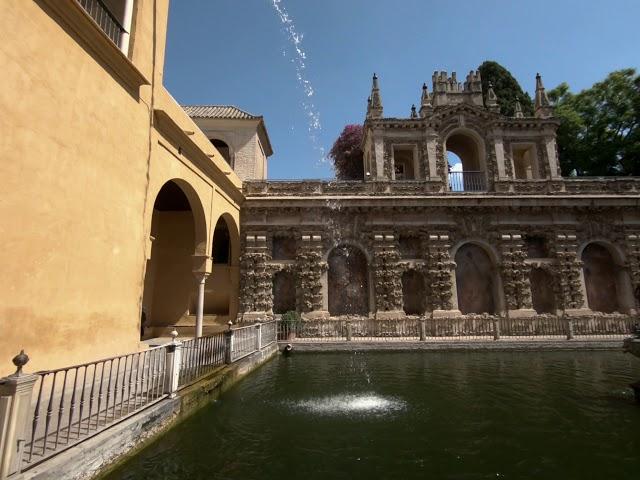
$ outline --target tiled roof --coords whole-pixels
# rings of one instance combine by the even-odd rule
[[[193,118],[208,118],[231,119],[261,119],[262,117],[253,115],[234,106],[228,105],[183,105],[182,107],[189,116]]]

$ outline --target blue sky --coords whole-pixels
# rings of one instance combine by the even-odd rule
[[[323,156],[346,124],[363,122],[373,71],[379,74],[385,116],[408,116],[412,102],[418,104],[423,81],[430,86],[433,70],[457,71],[459,79],[487,59],[497,61],[510,70],[526,91],[533,92],[536,71],[541,73],[548,89],[566,80],[575,92],[591,85],[613,70],[626,67],[640,68],[640,39],[637,28],[640,11],[640,0],[453,0],[279,0],[279,9],[288,13],[292,23],[283,24],[272,0],[171,0],[165,69],[165,85],[181,104],[232,104],[264,117],[275,153],[269,160],[269,178],[331,178],[332,170]],[[303,38],[298,46],[306,58],[295,51],[287,26]]]

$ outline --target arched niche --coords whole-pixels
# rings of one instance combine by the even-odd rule
[[[146,269],[143,295],[141,337],[146,338],[162,333],[163,328],[176,324],[189,311],[189,300],[195,289],[195,279],[193,275],[193,256],[206,250],[206,221],[203,208],[193,188],[183,180],[174,179],[165,183],[158,192],[154,202],[151,225],[152,250]]]
[[[273,276],[273,313],[278,314],[283,314],[289,311],[296,311],[296,287],[295,276],[292,272],[286,271],[278,271]]]
[[[580,256],[583,263],[583,274],[587,305],[591,310],[605,313],[620,312],[626,312],[635,307],[627,271],[623,266],[623,260],[620,254],[613,246],[603,242],[590,242],[583,247]]]
[[[465,129],[457,129],[450,133],[446,138],[444,142],[444,149],[449,170],[448,181],[450,191],[465,191],[470,192],[487,190],[485,153],[484,142],[476,133],[471,130]]]
[[[543,268],[535,267],[531,269],[530,276],[530,281],[532,301],[532,306],[538,315],[546,313],[552,314],[556,312],[556,306],[554,288],[554,279],[552,274]]]
[[[464,314],[479,314],[483,313],[496,314],[500,306],[500,299],[499,292],[500,286],[494,262],[483,247],[475,243],[464,243],[455,251],[455,274],[458,309]]]
[[[368,262],[365,254],[359,247],[349,244],[343,244],[337,246],[330,251],[327,260],[328,265],[327,282],[328,310],[331,316],[348,315],[368,315],[370,303],[369,284],[369,273]]]
[[[403,298],[403,310],[408,315],[422,315],[425,310],[426,297],[424,276],[415,270],[412,269],[404,272],[401,278]]]

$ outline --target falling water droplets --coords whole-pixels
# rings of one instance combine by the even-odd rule
[[[282,24],[288,40],[293,51],[293,56],[290,60],[294,66],[297,81],[304,93],[304,97],[301,104],[307,118],[309,139],[310,139],[313,147],[320,155],[319,165],[327,163],[326,155],[324,147],[320,145],[319,137],[322,131],[322,127],[320,119],[320,114],[313,101],[313,97],[315,93],[312,83],[307,75],[307,55],[303,47],[302,43],[304,35],[298,31],[293,20],[287,11],[282,0],[272,0],[272,5],[278,16]],[[286,56],[286,49],[282,49],[283,56]]]

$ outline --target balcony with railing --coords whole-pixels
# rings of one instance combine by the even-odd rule
[[[487,191],[486,179],[485,172],[481,171],[453,171],[448,173],[448,183],[449,191],[454,192],[482,192]]]
[[[132,10],[133,0],[76,0],[78,3],[115,45],[126,54],[128,53],[129,35],[129,27],[131,23]]]

